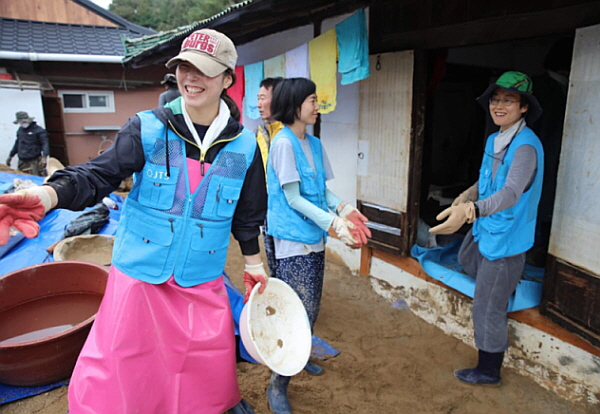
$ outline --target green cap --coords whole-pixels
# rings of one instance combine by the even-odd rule
[[[513,89],[522,92],[530,94],[532,91],[532,83],[531,78],[527,75],[521,72],[515,71],[507,71],[500,76],[496,82],[497,85],[502,87],[506,89]]]
[[[530,77],[524,73],[516,71],[507,71],[502,74],[494,83],[490,84],[483,94],[476,99],[483,109],[487,111],[489,107],[489,100],[496,89],[501,88],[508,91],[517,93],[523,96],[526,96],[529,107],[525,115],[527,122],[533,122],[539,118],[543,112],[540,104],[536,97],[532,94],[532,89],[533,85]]]

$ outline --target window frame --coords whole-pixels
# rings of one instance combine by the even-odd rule
[[[66,113],[115,113],[114,91],[106,90],[59,90],[57,95],[61,98],[63,110]],[[64,100],[64,95],[83,95],[85,96],[83,108],[71,108],[65,107]],[[106,97],[107,105],[106,107],[93,107],[89,106],[90,96],[101,96]]]

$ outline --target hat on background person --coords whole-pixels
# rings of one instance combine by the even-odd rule
[[[538,119],[541,115],[543,111],[538,99],[532,94],[532,81],[530,77],[522,72],[514,71],[507,71],[498,78],[495,83],[490,84],[484,93],[475,100],[486,110],[489,108],[489,100],[496,89],[500,88],[510,92],[516,93],[526,97],[529,107],[525,115],[526,122],[530,123]]]
[[[237,52],[233,43],[227,36],[217,31],[210,29],[202,29],[194,32],[182,41],[180,53],[168,61],[165,65],[169,68],[183,61],[189,62],[204,74],[209,77],[214,77],[222,73],[227,69],[234,71],[237,60]]]
[[[161,84],[171,84],[176,85],[177,83],[176,77],[174,74],[170,73],[169,73],[165,75],[163,81],[162,79]]]
[[[20,112],[16,112],[16,120],[12,123],[17,124],[18,124],[21,122],[26,121],[30,123],[34,121],[34,118],[29,116],[27,112],[23,111],[18,111]]]

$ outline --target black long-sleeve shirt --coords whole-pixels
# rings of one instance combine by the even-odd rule
[[[145,158],[140,134],[142,121],[135,115],[125,125],[116,136],[114,144],[99,156],[86,163],[57,171],[48,181],[47,185],[52,186],[58,193],[58,207],[73,210],[79,210],[96,204],[113,191],[117,189],[122,180],[143,169]],[[259,252],[258,236],[266,215],[267,199],[264,169],[258,145],[253,160],[247,172],[233,219],[232,233],[238,241],[243,255],[252,255]],[[186,151],[188,159],[200,160],[200,153],[181,115],[174,115],[169,108],[159,107],[154,110],[155,115],[178,133],[186,138]],[[217,140],[237,135],[244,128],[231,117],[227,125]],[[208,150],[204,160],[211,164],[220,151],[228,142],[217,143]]]

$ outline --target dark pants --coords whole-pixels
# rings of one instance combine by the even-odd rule
[[[467,274],[476,279],[476,285],[473,303],[473,314],[474,334],[476,347],[480,350],[492,353],[504,352],[509,346],[507,311],[509,298],[515,290],[522,275],[525,263],[525,253],[490,261],[480,254],[477,241],[476,243],[470,230],[462,243],[459,253],[459,262]]]
[[[277,277],[276,272],[276,261],[274,240],[273,237],[267,234],[267,225],[266,220],[262,228],[262,233],[265,252],[267,258],[267,262],[270,274],[270,277]]]
[[[18,164],[18,170],[31,175],[46,176],[45,168],[41,168],[41,157],[33,159],[27,160],[23,160],[19,159]]]

